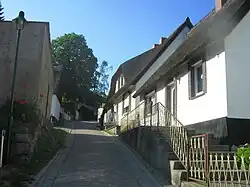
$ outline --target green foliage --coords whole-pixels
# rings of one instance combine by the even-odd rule
[[[52,133],[51,131],[53,137],[44,134],[38,139],[37,146],[35,153],[31,159],[31,161],[24,167],[30,171],[30,173],[35,174],[43,168],[53,157],[56,153],[64,144],[64,143],[67,133],[66,131],[59,129],[52,129]]]
[[[240,166],[242,162],[241,158],[243,157],[244,159],[244,161],[246,169],[248,169],[250,164],[250,148],[239,148],[237,151],[237,158],[236,156],[237,162],[239,165]]]
[[[4,21],[4,15],[3,17],[4,12],[3,11],[4,9],[0,1],[0,21]]]
[[[106,97],[107,92],[109,87],[108,80],[109,76],[109,72],[112,70],[112,66],[109,66],[108,62],[106,61],[102,61],[101,66],[100,64],[99,69],[96,73],[96,77],[98,78],[97,89],[96,89],[98,92],[99,93],[104,97]]]
[[[15,101],[14,104],[13,113],[14,121],[20,121],[26,123],[31,123],[35,125],[39,124],[41,122],[40,113],[35,104],[17,101]],[[0,111],[0,118],[3,125],[1,126],[3,127],[7,127],[8,118],[10,109],[10,102],[11,101],[7,100],[4,105],[1,106]]]
[[[105,60],[98,69],[97,59],[94,55],[92,50],[88,46],[85,37],[82,35],[74,33],[69,33],[57,38],[52,41],[53,56],[53,64],[58,65],[58,64],[62,65],[62,72],[58,89],[57,95],[61,100],[63,96],[63,100],[64,107],[66,112],[75,113],[75,109],[76,103],[83,103],[95,107],[99,106],[101,102],[105,99],[105,94],[108,88],[108,72],[110,67]],[[79,99],[79,101],[75,100]]]

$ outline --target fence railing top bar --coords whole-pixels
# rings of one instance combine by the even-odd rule
[[[209,153],[214,154],[236,154],[236,151],[209,151]]]
[[[141,103],[135,108],[131,111],[125,114],[123,118],[120,120],[123,120],[125,118],[131,113],[135,111],[145,103],[145,101],[144,101]]]
[[[172,118],[180,124],[180,125],[184,127],[184,125],[177,119],[178,118],[174,116],[161,102],[156,103],[158,104],[164,108],[166,112],[170,114],[172,116],[170,117],[174,117]]]
[[[196,138],[205,137],[209,135],[207,134],[199,134],[201,135],[196,135],[189,137],[192,138]]]

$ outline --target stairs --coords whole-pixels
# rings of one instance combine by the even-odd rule
[[[151,131],[155,134],[157,139],[158,139],[159,144],[164,146],[167,147],[165,155],[167,155],[167,159],[169,162],[170,170],[171,184],[174,186],[181,186],[185,187],[194,186],[206,186],[205,183],[199,183],[192,181],[188,181],[187,176],[187,171],[184,166],[183,164],[174,152],[172,148],[169,144],[169,137],[162,133],[166,127],[151,127]],[[218,139],[214,138],[213,135],[208,135],[209,146],[208,148],[210,152],[229,152],[230,148],[228,145],[220,145]],[[195,136],[195,130],[193,129],[189,129],[188,132],[189,136]]]
[[[157,103],[157,117],[150,121],[151,126],[141,126],[145,118],[137,114],[135,109],[135,114],[131,113],[130,116],[137,116],[137,119],[132,118],[127,116],[124,125],[126,130],[132,132],[135,128],[140,129],[147,129],[147,134],[141,133],[142,135],[136,134],[137,143],[138,145],[142,144],[144,145],[138,149],[144,150],[140,153],[143,155],[146,149],[150,148],[146,152],[145,160],[151,165],[163,173],[165,177],[174,186],[202,186],[205,184],[206,176],[210,176],[210,182],[212,180],[212,174],[217,176],[213,178],[215,180],[223,178],[220,171],[225,161],[225,165],[234,167],[235,160],[234,156],[230,156],[230,161],[226,160],[230,154],[234,155],[236,153],[230,151],[230,147],[227,145],[220,145],[219,141],[211,135],[203,134],[196,134],[195,129],[188,129],[183,126],[180,121],[176,118],[163,106],[159,103]],[[127,122],[137,121],[137,124],[132,127]],[[202,183],[191,181],[190,177],[200,180]],[[213,155],[213,154],[225,152],[220,157]],[[151,137],[151,140],[145,139],[146,136]],[[190,167],[189,173],[187,173],[187,168]],[[220,159],[225,159],[219,164]],[[208,169],[205,168],[210,168],[209,173],[207,173]],[[153,149],[148,147],[153,146]],[[221,180],[219,184],[222,184]],[[212,170],[211,169],[214,166]]]

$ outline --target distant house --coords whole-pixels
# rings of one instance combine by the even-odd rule
[[[15,99],[25,99],[31,102],[35,102],[44,117],[49,118],[53,89],[53,74],[51,54],[51,47],[50,36],[49,23],[45,22],[32,22],[27,23],[25,26],[20,39],[20,43],[18,60],[15,93]],[[9,21],[0,22],[0,95],[0,104],[3,104],[10,95],[12,77],[13,75],[13,66],[16,49],[16,32],[15,25]]]
[[[109,99],[106,105],[106,112],[113,111],[117,112],[117,124],[121,126],[121,119],[125,113],[130,111],[139,106],[143,108],[143,118],[153,114],[155,103],[160,103],[187,128],[194,128],[197,133],[210,133],[221,140],[221,144],[241,144],[246,142],[250,142],[250,84],[248,84],[250,77],[249,71],[250,67],[250,53],[248,52],[250,40],[250,1],[246,0],[227,0],[229,1],[216,0],[216,7],[202,20],[192,28],[190,21],[188,20],[169,37],[154,48],[130,60],[126,63],[122,64],[112,79],[110,94]],[[132,68],[134,73],[132,76],[127,76],[127,72],[132,72]],[[147,125],[147,121],[145,120],[141,125]],[[136,66],[137,64],[142,64],[137,70]],[[168,43],[165,48],[163,43]],[[149,53],[153,55],[146,55]]]

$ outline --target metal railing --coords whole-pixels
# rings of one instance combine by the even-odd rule
[[[121,120],[121,133],[137,127],[141,125],[141,124],[145,124],[144,112],[145,104],[143,101],[140,105],[139,105],[134,109],[130,112],[124,115],[124,116]]]
[[[160,133],[161,132],[172,148],[174,152],[186,169],[188,175],[188,179],[204,182],[208,186],[223,186],[245,187],[250,186],[250,163],[246,162],[246,158],[237,156],[235,152],[229,152],[209,151],[209,138],[208,134],[189,136],[189,132],[175,116],[160,103],[158,103],[151,107],[155,107],[155,112],[146,114],[144,107],[145,107],[145,103],[141,103],[138,107],[122,118],[121,128],[124,132],[139,126],[157,126]]]
[[[167,135],[166,139],[167,139],[172,147],[173,151],[179,159],[185,168],[188,169],[188,131],[178,119],[168,110],[160,103],[158,103],[158,110],[160,118],[160,122],[161,124],[165,124],[165,128],[161,128],[161,132]],[[163,119],[162,116],[166,116]]]

